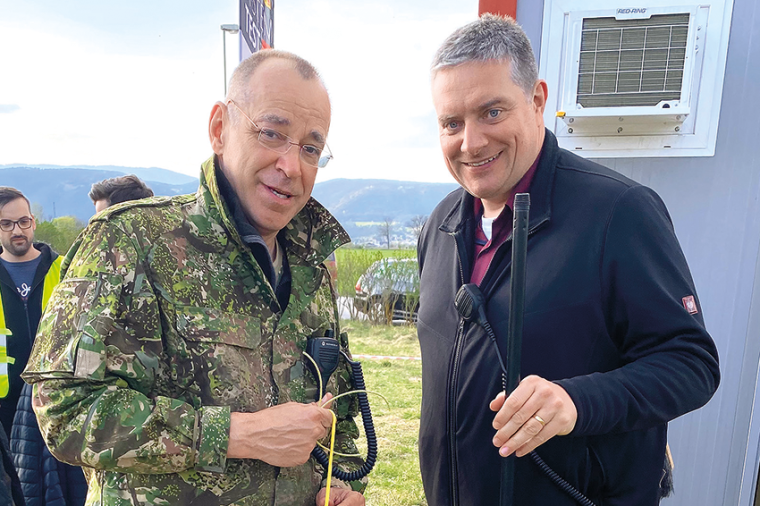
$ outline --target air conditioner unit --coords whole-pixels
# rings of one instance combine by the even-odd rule
[[[585,152],[585,156],[615,157],[636,156],[709,156],[714,153],[732,5],[732,0],[719,0],[699,5],[677,0],[667,0],[634,6],[615,1],[587,0],[546,0],[541,51],[541,75],[548,81],[550,100],[547,104],[546,122],[566,149]]]

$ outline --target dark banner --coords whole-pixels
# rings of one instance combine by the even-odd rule
[[[274,23],[273,18],[274,0],[240,0],[240,21],[241,33],[251,53],[255,52],[263,48],[269,48],[273,47],[273,37]]]

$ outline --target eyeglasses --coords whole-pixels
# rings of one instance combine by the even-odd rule
[[[7,232],[12,232],[17,224],[21,230],[29,229],[33,223],[33,218],[27,217],[23,217],[18,220],[10,220],[6,219],[0,220],[0,230]]]
[[[310,166],[322,168],[334,157],[326,143],[324,148],[308,144],[301,144],[295,141],[291,138],[275,130],[267,128],[259,128],[253,120],[232,100],[228,100],[227,104],[233,104],[254,127],[259,131],[258,138],[259,143],[265,147],[278,153],[283,154],[287,153],[292,146],[299,146],[300,159],[305,163]]]

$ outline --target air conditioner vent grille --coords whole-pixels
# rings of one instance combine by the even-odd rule
[[[584,107],[653,106],[663,101],[680,100],[688,32],[689,13],[678,14],[654,15],[647,19],[635,19],[617,20],[613,17],[584,19],[582,33],[578,82],[577,103]]]

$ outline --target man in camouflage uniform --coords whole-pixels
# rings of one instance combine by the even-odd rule
[[[302,356],[308,338],[333,330],[346,351],[348,338],[340,332],[336,300],[323,260],[349,237],[334,218],[310,196],[318,168],[330,154],[325,142],[331,118],[327,92],[312,66],[295,55],[273,50],[254,54],[234,71],[226,103],[215,103],[208,129],[214,156],[203,164],[199,191],[195,195],[150,199],[109,209],[95,217],[67,256],[67,274],[49,303],[24,379],[35,384],[35,409],[48,445],[58,459],[85,467],[89,480],[88,505],[311,505],[324,503],[323,469],[309,454],[331,425],[332,413],[312,402],[318,390]],[[336,451],[354,454],[356,402],[343,398],[334,402],[338,420]],[[331,491],[331,505],[363,506],[362,482],[341,483]],[[334,393],[351,389],[348,365],[343,361],[326,388]],[[362,463],[359,458],[343,458],[341,465],[352,470]]]

